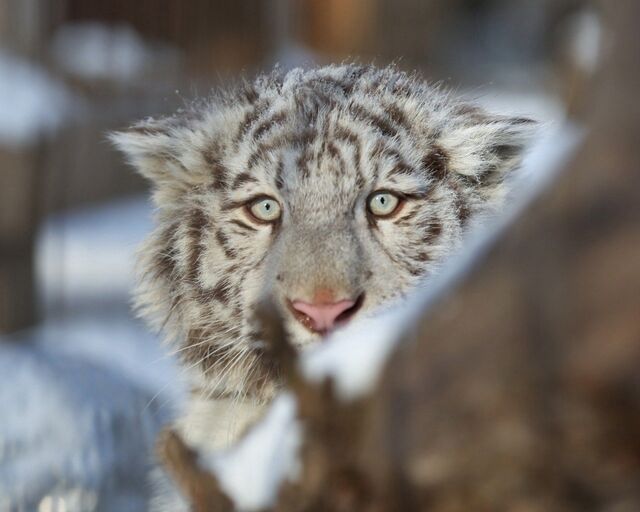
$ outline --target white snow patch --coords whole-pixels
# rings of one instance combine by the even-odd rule
[[[109,204],[52,216],[45,221],[39,230],[36,248],[36,271],[41,294],[46,304],[60,304],[73,305],[98,297],[122,297],[127,300],[135,282],[135,251],[152,226],[151,219],[152,211],[147,201],[141,197],[115,201]]]
[[[301,362],[303,372],[308,379],[317,383],[329,377],[333,379],[337,391],[341,397],[346,400],[357,398],[373,388],[389,354],[409,325],[412,317],[419,311],[416,300],[409,302],[403,301],[390,308],[378,311],[375,315],[353,322],[341,330],[336,332],[324,343],[304,353]]]
[[[569,25],[566,29],[569,35],[569,51],[575,62],[583,71],[591,74],[596,71],[601,58],[603,39],[603,33],[602,21],[594,8],[588,8],[582,10],[569,21]]]
[[[73,111],[74,106],[73,97],[67,88],[43,69],[5,52],[0,49],[0,144],[8,146],[23,146],[33,143],[41,136],[59,127]]]
[[[158,405],[150,403],[151,391],[139,388],[114,366],[102,365],[100,360],[85,359],[83,354],[60,351],[54,340],[39,339],[36,332],[23,332],[18,341],[0,337],[0,430],[0,510],[35,510],[38,502],[54,500],[61,506],[54,509],[75,512],[94,510],[87,504],[101,497],[100,510],[124,512],[141,509],[146,499],[145,478],[149,468],[149,458],[154,439],[162,424],[171,418]]]
[[[200,462],[216,476],[223,491],[232,499],[239,510],[248,512],[262,510],[272,505],[276,499],[278,489],[285,480],[296,480],[300,468],[298,454],[301,441],[301,427],[296,418],[296,401],[290,393],[283,393],[275,399],[263,420],[232,448],[225,452],[208,455]]]
[[[154,44],[144,41],[134,29],[126,25],[108,25],[92,22],[63,25],[55,34],[52,43],[51,52],[58,65],[69,73],[90,80],[106,80],[120,82],[127,82],[137,78],[146,72],[162,64],[177,62],[177,51],[165,45]]]
[[[103,313],[91,315],[77,315],[64,319],[51,320],[24,333],[43,346],[54,348],[58,355],[80,358],[84,361],[109,369],[153,396],[154,405],[172,408],[184,403],[187,395],[187,387],[178,369],[174,359],[167,357],[159,341],[140,322],[118,314]]]

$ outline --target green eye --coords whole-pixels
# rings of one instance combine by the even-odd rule
[[[374,215],[380,217],[385,217],[389,216],[395,212],[400,202],[400,198],[396,195],[390,192],[380,191],[371,195],[368,201],[368,207],[370,212]]]
[[[274,222],[280,218],[281,214],[281,208],[278,202],[274,199],[267,197],[263,197],[256,200],[249,205],[249,212],[258,220],[264,222]]]

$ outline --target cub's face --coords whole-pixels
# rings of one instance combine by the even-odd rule
[[[392,133],[382,133],[378,127],[358,118],[347,105],[317,114],[311,129],[303,119],[282,119],[258,137],[249,127],[246,139],[240,141],[238,150],[220,162],[229,176],[224,190],[210,192],[208,218],[217,219],[204,244],[199,275],[204,288],[214,290],[229,282],[232,288],[228,301],[247,315],[251,315],[252,306],[265,291],[279,304],[293,343],[304,347],[319,340],[330,331],[405,292],[432,267],[459,240],[464,214],[462,200],[452,187],[440,185],[434,177],[443,150],[435,146],[422,155],[415,150],[419,142],[410,125],[391,124]]]
[[[328,333],[403,294],[432,271],[459,244],[464,228],[473,216],[497,205],[503,192],[502,178],[517,165],[532,125],[526,120],[492,116],[477,108],[459,102],[396,70],[342,66],[261,78],[244,89],[183,116],[142,123],[113,137],[137,168],[154,182],[159,224],[141,252],[142,277],[138,297],[139,308],[157,327],[163,326],[180,345],[180,353],[206,376],[205,382],[219,391],[246,391],[254,374],[261,379],[261,335],[253,317],[256,304],[267,295],[278,305],[292,341],[301,348],[321,341]]]

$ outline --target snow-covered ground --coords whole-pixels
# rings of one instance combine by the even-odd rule
[[[88,301],[105,300],[126,306],[134,279],[135,249],[152,227],[150,204],[144,198],[135,197],[120,200],[101,206],[73,211],[67,214],[52,216],[42,226],[37,240],[36,263],[40,295],[46,310],[62,306],[69,310],[76,310]]]
[[[154,436],[182,396],[174,362],[165,356],[157,340],[129,312],[129,296],[133,281],[134,249],[151,227],[149,203],[141,197],[56,216],[43,223],[38,240],[37,272],[45,316],[42,325],[0,342],[0,512],[21,510],[116,511],[140,510],[147,498],[146,474]],[[301,364],[311,380],[331,374],[346,399],[368,390],[404,326],[452,279],[456,278],[495,233],[478,234],[470,243],[475,249],[466,251],[429,289],[419,292],[408,308],[399,307],[345,331],[334,340],[307,354]],[[301,435],[294,420],[295,404],[287,395],[277,400],[264,423],[235,450],[210,456],[209,465],[219,476],[224,489],[247,510],[256,510],[273,499],[275,486],[283,479],[295,476],[297,436]],[[531,153],[520,179],[520,206],[547,182],[577,139],[577,132],[562,124],[563,110],[556,104],[538,96],[516,97],[493,92],[483,95],[488,104],[502,97],[502,110],[526,113],[544,122],[546,134]],[[494,229],[504,226],[517,211],[516,207]]]
[[[143,509],[147,498],[147,476],[149,469],[150,451],[159,428],[167,416],[160,401],[154,401],[152,393],[108,364],[58,349],[53,338],[46,342],[39,340],[4,343],[0,352],[0,404],[2,412],[0,427],[0,511],[88,511],[96,509],[117,512],[137,511]],[[95,340],[93,335],[85,339],[86,344]]]
[[[133,279],[132,267],[135,248],[150,227],[150,210],[143,198],[137,198],[96,208],[53,217],[42,226],[37,245],[37,269],[45,317],[41,326],[0,339],[0,512],[23,510],[82,512],[94,510],[121,512],[144,510],[149,493],[148,476],[155,437],[161,426],[173,415],[173,406],[181,401],[181,390],[173,361],[166,357],[158,341],[129,311],[129,297]]]
[[[78,107],[78,102],[65,85],[43,69],[0,49],[0,145],[21,147],[36,142],[39,137],[57,128],[75,112]]]

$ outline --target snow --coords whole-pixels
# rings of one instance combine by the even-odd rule
[[[36,258],[36,270],[41,293],[46,302],[69,305],[81,303],[96,297],[120,297],[126,301],[134,282],[135,251],[146,234],[150,231],[152,210],[146,200],[136,197],[115,201],[109,204],[50,217],[40,228],[37,241]]]
[[[580,69],[587,73],[592,74],[596,71],[601,58],[603,41],[603,30],[602,21],[597,11],[593,8],[585,8],[580,11],[571,18],[566,29],[569,35],[569,52]]]
[[[413,316],[417,313],[416,302],[408,302],[377,312],[362,320],[354,322],[334,334],[324,343],[304,353],[300,362],[304,375],[312,382],[320,383],[328,377],[332,378],[339,396],[345,400],[351,400],[363,395],[373,388],[382,367],[391,351]]]
[[[186,394],[186,386],[179,373],[174,360],[165,356],[164,349],[143,323],[116,311],[110,312],[105,309],[98,314],[85,313],[71,318],[50,320],[29,332],[28,337],[37,341],[41,346],[55,348],[55,353],[63,357],[69,356],[102,367],[112,372],[154,398],[151,405],[166,408],[169,414],[174,405],[182,403]]]
[[[248,512],[262,510],[274,504],[278,489],[285,480],[295,480],[300,470],[298,455],[302,434],[300,425],[296,418],[296,405],[294,397],[290,393],[286,392],[278,396],[271,405],[263,420],[232,448],[225,452],[211,454],[203,463],[217,478],[222,490],[231,497],[239,510]]]
[[[158,402],[151,402],[152,395],[107,366],[98,364],[74,354],[59,352],[56,345],[22,340],[18,343],[2,339],[0,343],[0,408],[2,415],[0,426],[0,510],[46,510],[49,506],[70,512],[85,512],[94,509],[93,504],[100,503],[99,509],[111,512],[132,512],[144,508],[147,497],[146,479],[150,468],[150,455],[156,434],[169,416]]]
[[[94,22],[83,22],[63,25],[55,32],[52,42],[51,53],[58,65],[68,73],[90,80],[104,80],[120,82],[129,82],[138,78],[146,72],[163,64],[175,65],[177,58],[177,52],[164,45],[152,44],[145,40],[129,25],[110,25]]]
[[[150,209],[144,200],[135,198],[96,208],[78,210],[50,218],[40,230],[36,253],[40,283],[47,296],[44,322],[35,328],[0,338],[0,511],[25,510],[81,512],[100,510],[107,512],[132,512],[146,509],[150,489],[148,479],[156,433],[174,416],[175,409],[184,399],[184,391],[175,362],[166,355],[158,340],[130,313],[129,296],[133,281],[132,265],[134,250],[150,227]]]
[[[74,98],[64,84],[42,69],[0,49],[0,145],[11,146],[22,146],[34,143],[41,136],[59,127],[73,112],[76,107]]]

